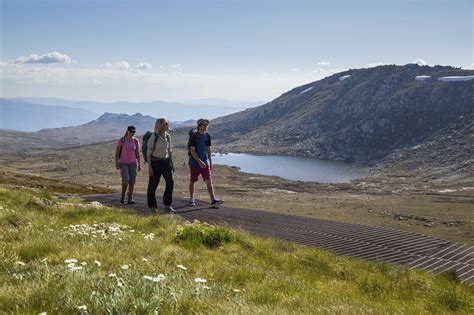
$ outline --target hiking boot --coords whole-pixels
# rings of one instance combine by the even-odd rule
[[[125,200],[125,193],[123,193],[121,194],[120,203],[124,204]]]
[[[128,202],[126,203],[131,204],[135,204],[135,202],[132,195],[128,195]]]
[[[214,207],[223,203],[223,200],[215,199],[211,202],[211,207]]]
[[[188,206],[192,207],[196,206],[196,203],[194,199],[190,199],[188,205]]]
[[[169,206],[165,206],[165,211],[169,213],[176,213],[176,211],[171,205]]]

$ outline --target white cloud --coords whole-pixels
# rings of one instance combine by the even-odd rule
[[[106,63],[99,66],[104,69],[117,70],[128,70],[130,67],[129,63],[125,61],[117,61],[119,62],[111,63]]]
[[[321,61],[317,63],[316,66],[321,67],[326,67],[330,65],[330,64],[329,62]]]
[[[474,63],[469,66],[467,66],[467,69],[474,70]]]
[[[299,72],[302,70],[295,68],[291,69],[290,68],[290,72]]]
[[[412,64],[418,64],[419,66],[423,66],[427,65],[427,62],[422,59],[417,59],[409,63]]]
[[[69,64],[72,62],[72,58],[68,55],[62,54],[56,51],[54,51],[42,55],[32,54],[28,56],[22,56],[18,58],[14,61],[14,63],[25,64],[31,63],[48,64],[56,63],[65,64]]]
[[[149,70],[153,69],[152,68],[151,64],[147,63],[140,63],[135,66],[135,69],[141,70],[145,70],[145,71]]]
[[[135,101],[168,100],[172,101],[187,98],[213,98],[270,100],[293,88],[327,76],[328,70],[324,73],[316,75],[303,71],[299,73],[251,73],[244,75],[224,73],[185,73],[178,71],[138,71],[133,68],[126,71],[121,70],[117,67],[109,69],[103,67],[89,68],[67,67],[63,66],[51,67],[44,65],[28,65],[8,63],[0,64],[0,80],[3,86],[0,97],[13,97],[33,95],[41,97],[53,97],[97,101],[113,101],[122,100]]]
[[[365,68],[371,68],[379,66],[386,65],[386,63],[382,62],[374,62],[376,63],[371,63],[366,65]]]

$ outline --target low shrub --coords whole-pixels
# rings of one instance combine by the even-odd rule
[[[217,227],[195,221],[195,222],[187,224],[183,226],[182,225],[178,226],[175,238],[176,241],[180,243],[186,243],[190,245],[203,245],[209,248],[215,248],[220,246],[225,243],[231,242],[235,240],[235,235],[225,228]]]

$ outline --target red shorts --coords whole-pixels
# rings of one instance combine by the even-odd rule
[[[204,181],[210,179],[211,175],[211,171],[209,165],[205,168],[196,168],[190,167],[191,178],[191,182],[197,182],[198,180],[199,175],[201,175]]]

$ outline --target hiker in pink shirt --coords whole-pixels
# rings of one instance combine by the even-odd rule
[[[137,172],[141,170],[140,159],[140,147],[138,139],[134,137],[136,130],[135,126],[128,126],[125,135],[117,141],[115,155],[116,169],[120,170],[122,181],[122,192],[120,202],[125,203],[125,195],[128,186],[128,196],[127,200],[128,204],[134,204],[133,193]]]

